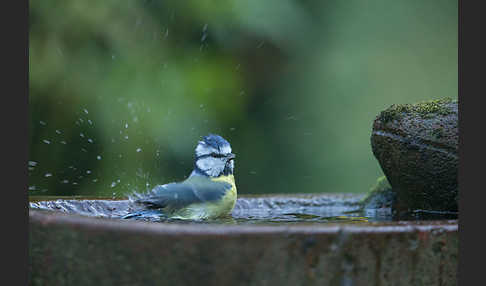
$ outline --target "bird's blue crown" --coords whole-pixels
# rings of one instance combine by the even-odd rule
[[[212,147],[216,149],[219,149],[223,147],[231,145],[229,143],[229,142],[219,135],[214,134],[210,134],[208,135],[203,137],[203,142],[204,142],[210,147]]]

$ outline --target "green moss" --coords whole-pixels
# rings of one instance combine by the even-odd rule
[[[395,197],[395,193],[394,193],[390,184],[385,176],[383,176],[378,178],[374,186],[370,190],[367,196],[361,201],[362,207],[364,209],[389,208],[391,208]]]
[[[370,189],[371,192],[381,192],[386,191],[386,190],[391,188],[391,186],[388,181],[385,175],[377,179],[375,186]]]
[[[380,113],[379,118],[383,123],[387,123],[387,122],[400,119],[403,115],[408,114],[419,116],[428,119],[432,118],[437,115],[445,116],[454,112],[446,105],[449,103],[456,102],[458,101],[449,98],[440,99],[413,104],[392,105],[388,108]]]

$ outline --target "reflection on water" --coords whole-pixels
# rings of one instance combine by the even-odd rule
[[[286,224],[319,223],[362,224],[377,222],[388,222],[394,220],[390,209],[372,209],[362,210],[360,202],[364,195],[348,194],[324,194],[322,195],[299,195],[245,196],[238,198],[237,202],[231,216],[211,220],[199,221],[192,221],[164,218],[156,212],[149,212],[142,217],[135,217],[131,219],[152,222],[161,222],[191,224],[259,224]],[[30,202],[30,208],[35,209],[59,211],[61,212],[89,216],[120,219],[127,214],[141,209],[140,207],[128,200],[102,199],[88,198],[31,197]],[[428,220],[457,219],[457,213],[415,211],[406,218],[400,220]]]

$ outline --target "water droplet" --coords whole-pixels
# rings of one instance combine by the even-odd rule
[[[40,124],[46,126],[47,124],[47,123],[43,121],[39,121]]]
[[[50,177],[53,175],[51,173],[47,173],[46,172],[45,177]]]
[[[84,138],[86,136],[82,133],[80,133],[80,137]]]
[[[116,186],[116,182],[112,182],[111,185],[112,188]]]
[[[32,167],[36,166],[38,163],[34,161],[28,161],[28,165]]]
[[[43,140],[44,143],[49,144],[50,144],[50,141],[48,140]]]
[[[88,110],[87,109],[83,109],[83,111],[87,114],[88,114]]]
[[[66,180],[61,181],[61,183],[65,183],[65,184],[69,183],[69,180],[65,179]]]
[[[31,191],[38,189],[35,187],[37,186],[29,186],[28,190],[29,189]]]
[[[330,250],[334,252],[335,251],[339,249],[339,248],[338,244],[334,243],[333,242],[330,246]]]
[[[96,158],[99,160],[103,159],[102,158],[99,154]]]
[[[91,171],[89,170],[86,171],[87,174],[91,174]]]
[[[90,138],[89,138],[86,140],[90,143],[93,143],[93,140]]]
[[[56,129],[55,131],[57,134],[61,134],[62,132],[61,131]]]
[[[141,148],[137,148],[136,151],[137,152],[141,152],[143,150]]]
[[[126,130],[128,127],[128,123],[126,123],[125,126]]]
[[[60,143],[66,145],[67,143],[67,142],[63,140],[64,141],[60,141]]]
[[[97,179],[93,179],[92,182],[97,182],[99,180]]]
[[[237,129],[233,127],[232,127],[228,129],[231,131],[233,131]]]
[[[92,121],[88,119],[88,122],[91,126],[93,124]]]

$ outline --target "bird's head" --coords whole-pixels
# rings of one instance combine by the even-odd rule
[[[222,175],[226,175],[233,174],[234,166],[234,161],[235,155],[231,153],[232,149],[228,141],[218,135],[210,134],[202,138],[204,139],[198,142],[195,151],[195,171],[211,177],[218,177]]]

